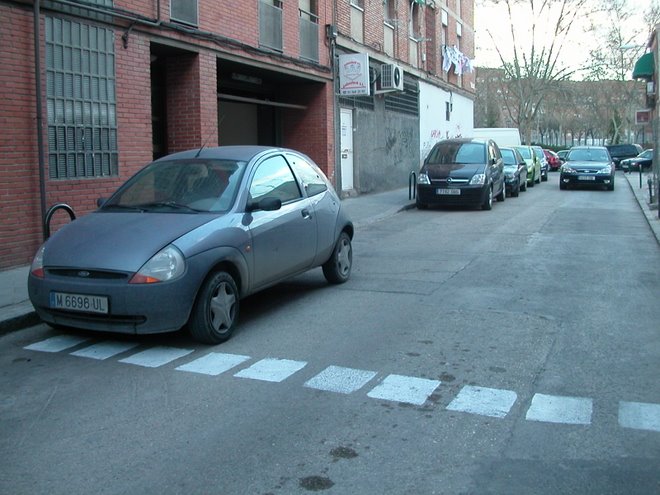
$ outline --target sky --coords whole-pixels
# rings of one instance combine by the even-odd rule
[[[506,49],[511,43],[510,24],[506,6],[504,2],[496,4],[488,0],[475,0],[475,41],[476,45],[475,66],[497,67],[501,65],[496,49],[494,48],[493,37],[501,51],[508,57],[512,51]],[[561,50],[561,61],[569,68],[576,70],[586,65],[589,58],[589,50],[595,47],[598,40],[592,33],[588,32],[590,20],[585,16],[578,19],[571,29],[570,39],[565,42]],[[514,25],[522,27],[530,25],[530,15],[529,2],[523,0],[522,5],[514,11]],[[629,7],[642,26],[642,13],[650,4],[650,0],[628,0]],[[648,33],[644,32],[632,40],[631,45],[639,46],[648,44]],[[549,21],[544,23],[537,23],[537,33],[554,28],[555,22]],[[594,10],[602,2],[599,0],[587,0]],[[550,39],[552,34],[547,34],[546,39]],[[637,48],[639,52],[643,54],[643,49]],[[489,35],[488,31],[492,32],[493,38]],[[632,46],[627,49],[636,49]],[[548,17],[553,18],[554,14]],[[540,42],[535,45],[539,46]]]

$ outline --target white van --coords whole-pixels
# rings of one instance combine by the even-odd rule
[[[491,139],[495,141],[497,145],[501,147],[521,145],[520,133],[518,128],[475,128],[472,133],[472,137],[485,138]]]

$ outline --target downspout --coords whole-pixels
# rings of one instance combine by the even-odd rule
[[[35,78],[36,115],[37,131],[38,158],[39,174],[40,206],[41,215],[42,236],[45,241],[46,233],[44,229],[46,213],[46,194],[45,171],[43,132],[43,119],[41,74],[40,51],[40,0],[34,0],[34,36]]]

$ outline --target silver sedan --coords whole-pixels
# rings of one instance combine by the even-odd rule
[[[174,331],[186,326],[194,338],[204,343],[215,344],[228,339],[236,326],[240,299],[319,265],[330,284],[348,281],[352,266],[353,224],[342,209],[340,200],[325,176],[309,157],[290,149],[250,146],[229,146],[180,152],[154,161],[131,178],[94,212],[76,220],[57,231],[37,252],[28,279],[30,300],[43,320],[51,325],[102,331],[143,334]]]

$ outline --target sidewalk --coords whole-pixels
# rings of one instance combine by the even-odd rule
[[[649,224],[659,244],[660,244],[660,218],[658,215],[658,208],[651,210],[649,203],[649,189],[647,183],[647,179],[650,174],[642,174],[642,186],[640,190],[639,172],[634,171],[629,174],[622,174],[627,180]],[[658,203],[658,199],[654,197],[656,206]],[[654,194],[657,195],[657,189]]]
[[[25,328],[40,322],[28,299],[27,286],[27,279],[29,271],[29,266],[25,266],[0,272],[0,335]],[[347,210],[357,229],[392,215],[404,209],[414,207],[414,200],[408,200],[408,189],[405,188],[382,193],[369,194],[345,199],[341,203]]]

